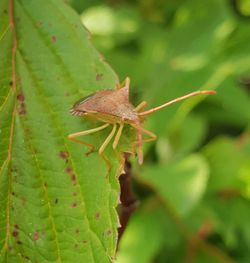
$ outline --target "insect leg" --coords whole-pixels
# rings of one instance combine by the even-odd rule
[[[112,146],[114,150],[116,149],[121,136],[124,125],[123,121],[121,124],[120,122],[120,126],[116,135],[113,143]]]
[[[154,141],[157,139],[157,136],[152,132],[141,127],[140,128],[141,132],[148,135],[150,138],[144,139],[143,138],[143,142],[147,142]],[[133,126],[135,128],[138,126],[131,124],[131,126]]]
[[[107,123],[99,127],[83,131],[75,133],[68,135],[68,139],[69,139],[78,143],[86,145],[90,150],[91,151],[87,153],[89,153],[93,151],[94,150],[94,146],[93,145],[78,139],[75,138],[81,136],[82,136],[94,133],[106,128],[107,127],[111,124]]]
[[[106,147],[107,146],[114,135],[116,130],[116,124],[114,124],[112,130],[101,146],[98,151],[99,154],[101,155]]]
[[[106,163],[108,167],[108,170],[110,170],[111,166],[110,162],[108,160],[103,154],[104,149],[106,148],[110,141],[113,137],[115,133],[116,129],[116,124],[114,124],[112,130],[101,146],[98,151],[98,153]]]
[[[117,157],[120,162],[121,164],[123,160],[122,159],[117,150],[117,148],[116,150],[118,144],[123,130],[124,124],[122,121],[120,124],[120,126],[116,135],[114,141],[112,145],[112,147]]]
[[[146,101],[142,101],[134,110],[137,112],[138,112],[144,108],[147,104],[147,102]]]
[[[142,143],[143,143],[142,136],[142,128],[140,123],[138,122],[134,124],[130,123],[132,124],[129,124],[137,130],[137,140],[135,144],[136,150],[137,150],[138,162],[141,165],[143,162],[143,158]]]
[[[142,164],[143,162],[143,156],[142,145],[144,142],[148,142],[153,141],[157,139],[157,136],[153,133],[141,127],[142,126],[138,127],[138,126],[134,124],[129,124],[136,129],[137,129],[138,139],[135,143],[134,146],[136,150],[137,148],[138,160],[139,164]],[[141,138],[143,133],[148,135],[151,137],[147,139],[143,139]]]
[[[146,134],[151,138],[145,139],[143,139],[143,142],[147,142],[154,141],[157,139],[157,136],[153,133],[150,131],[143,128],[141,128],[142,132],[142,133]]]

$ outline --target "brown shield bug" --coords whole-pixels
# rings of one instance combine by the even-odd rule
[[[130,79],[127,77],[123,83],[119,85],[114,89],[100,90],[76,102],[70,111],[72,115],[81,116],[87,116],[104,123],[104,124],[98,127],[91,129],[71,134],[68,137],[69,139],[83,144],[90,148],[93,152],[94,146],[76,138],[82,136],[100,131],[111,125],[113,126],[111,131],[98,150],[99,155],[110,165],[106,158],[104,157],[103,152],[114,136],[114,138],[112,146],[115,152],[121,136],[125,124],[131,125],[137,132],[137,140],[136,145],[139,165],[143,163],[143,159],[142,144],[145,142],[153,141],[157,138],[155,134],[143,128],[142,123],[144,117],[163,108],[175,103],[191,97],[204,94],[209,95],[215,94],[216,92],[212,90],[208,90],[196,91],[167,102],[157,107],[142,112],[147,103],[144,101],[140,103],[136,108],[129,102],[129,89]],[[144,134],[150,137],[146,139],[143,139],[143,134]],[[117,132],[117,126],[119,127]]]

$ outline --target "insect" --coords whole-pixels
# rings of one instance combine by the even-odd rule
[[[136,129],[137,139],[135,143],[137,150],[138,160],[139,164],[143,164],[143,154],[142,147],[143,143],[153,141],[157,139],[156,135],[142,127],[142,123],[145,117],[165,107],[193,96],[205,94],[211,95],[216,93],[214,90],[208,90],[196,91],[170,101],[159,106],[145,111],[142,111],[147,104],[145,101],[141,102],[136,108],[129,102],[129,91],[130,79],[127,77],[123,83],[119,85],[114,89],[100,90],[76,102],[73,106],[70,111],[72,115],[81,116],[87,116],[104,123],[104,124],[98,127],[68,135],[69,139],[85,145],[89,148],[91,153],[94,149],[94,146],[81,140],[77,139],[78,137],[98,132],[112,125],[112,129],[111,131],[98,150],[99,155],[109,164],[103,153],[105,149],[112,139],[114,137],[112,147],[118,157],[117,148],[125,123],[131,126]],[[143,134],[148,136],[149,138],[144,139]],[[117,126],[119,127],[117,131]]]

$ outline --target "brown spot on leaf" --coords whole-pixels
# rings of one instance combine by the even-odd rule
[[[25,98],[23,94],[19,94],[18,96],[17,94],[17,100],[20,102],[18,106],[18,113],[21,115],[25,115],[27,114],[26,107],[24,102]]]
[[[96,220],[99,220],[100,218],[100,213],[98,211],[95,215]]]
[[[40,236],[38,231],[36,231],[33,235],[33,240],[36,241],[40,239]]]
[[[17,242],[18,245],[21,245],[22,243],[19,239]]]
[[[75,202],[74,202],[71,204],[71,208],[73,208],[77,207],[77,203]]]
[[[109,236],[112,234],[112,230],[110,229],[109,228],[106,232],[106,235]]]
[[[68,152],[64,151],[60,151],[59,153],[59,157],[62,159],[67,159],[69,156]]]
[[[73,170],[71,167],[66,167],[65,170],[66,173],[71,174]]]
[[[52,36],[51,39],[54,44],[57,40],[56,36]]]
[[[96,80],[98,81],[103,80],[103,74],[101,73],[97,73],[96,76]]]
[[[71,177],[71,178],[73,185],[76,185],[76,175],[73,174]]]
[[[72,196],[73,194],[73,196],[77,196],[77,192],[73,192]]]
[[[12,236],[16,238],[19,234],[20,233],[16,230],[15,229],[12,233]]]
[[[44,185],[45,188],[49,187],[48,186],[47,182],[45,182]]]
[[[23,109],[19,111],[19,114],[24,116],[24,115],[28,114],[27,113],[25,109]]]
[[[55,199],[55,204],[58,204],[58,198]]]
[[[13,85],[13,81],[10,81],[9,84],[9,86],[12,86]]]
[[[19,93],[17,96],[17,100],[21,102],[24,102],[25,98],[23,93]]]
[[[76,234],[79,234],[80,232],[81,231],[77,228],[75,231]]]

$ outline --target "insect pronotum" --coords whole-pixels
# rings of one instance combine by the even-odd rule
[[[71,134],[68,137],[69,139],[85,145],[90,149],[90,152],[94,150],[94,146],[81,140],[77,139],[77,137],[101,131],[111,125],[113,126],[111,131],[98,150],[99,155],[110,165],[103,153],[106,147],[114,137],[112,146],[118,157],[117,147],[125,124],[128,124],[135,128],[137,132],[137,140],[136,145],[139,165],[143,163],[143,154],[142,147],[143,143],[156,140],[156,135],[150,131],[147,130],[142,127],[142,122],[146,116],[175,103],[197,95],[211,95],[216,93],[214,90],[208,90],[196,91],[172,100],[154,108],[142,112],[147,103],[144,101],[140,103],[136,108],[129,102],[129,91],[130,79],[127,77],[123,83],[119,85],[114,89],[100,90],[76,102],[70,111],[72,115],[81,116],[87,116],[100,121],[104,123],[104,124],[98,127],[91,129]],[[143,134],[144,134],[150,137],[146,139],[143,139]],[[117,132],[117,126],[119,127]]]

